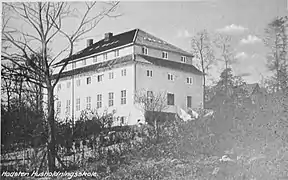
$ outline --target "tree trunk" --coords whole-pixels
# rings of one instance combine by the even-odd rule
[[[55,132],[55,128],[54,109],[54,94],[53,89],[51,86],[47,88],[48,94],[48,118],[47,116],[48,122],[48,135],[49,133],[48,142],[48,167],[50,172],[55,171],[56,169],[55,163],[56,155],[56,148]]]

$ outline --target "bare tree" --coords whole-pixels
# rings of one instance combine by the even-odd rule
[[[208,32],[205,30],[203,30],[199,32],[198,31],[197,35],[192,38],[192,47],[193,53],[199,62],[200,69],[202,70],[203,74],[203,92],[204,90],[203,97],[204,104],[205,106],[206,92],[206,77],[208,74],[211,67],[216,61],[214,61],[215,59],[213,48],[212,49],[212,44],[210,40]]]
[[[159,136],[159,125],[161,113],[162,112],[168,108],[167,101],[167,97],[166,99],[167,93],[165,92],[157,92],[142,90],[140,90],[135,93],[134,101],[135,103],[144,114],[146,122],[154,127],[155,132],[156,136],[156,141],[158,140]]]
[[[275,72],[275,77],[271,79],[273,81],[274,78],[274,84],[277,92],[281,89],[286,89],[288,84],[287,80],[288,78],[288,60],[287,53],[288,43],[287,38],[288,22],[288,18],[287,16],[285,17],[278,17],[274,19],[271,23],[269,23],[267,28],[265,29],[266,33],[265,43],[268,48],[270,49],[270,53],[267,56],[267,66],[270,71]]]
[[[47,90],[47,119],[49,126],[49,134],[47,150],[48,150],[48,162],[50,171],[55,171],[55,157],[60,161],[55,148],[55,126],[54,93],[54,89],[58,82],[61,74],[68,63],[69,58],[73,55],[76,43],[89,32],[94,29],[103,18],[112,16],[119,2],[102,2],[102,9],[97,2],[86,2],[84,10],[81,13],[72,8],[73,4],[66,2],[29,2],[25,3],[3,3],[4,8],[10,11],[3,14],[5,20],[2,26],[2,38],[3,42],[7,48],[2,49],[2,60],[3,58],[24,68],[29,74],[24,75],[27,81],[34,83]],[[55,79],[52,78],[52,65],[62,56],[67,60],[63,65]],[[67,42],[67,46],[56,53],[58,49],[53,49],[55,41],[60,39]],[[74,25],[75,29],[68,29],[63,25],[67,22]],[[11,19],[21,23],[21,25],[15,27],[15,23],[11,23]],[[33,53],[37,57],[30,58]],[[36,76],[31,76],[32,73]]]
[[[236,60],[234,55],[234,51],[233,48],[231,44],[231,37],[232,36],[219,34],[214,41],[215,44],[218,49],[219,49],[220,53],[220,58],[216,59],[223,62],[224,62],[224,68],[226,73],[225,84],[225,91],[227,94],[228,90],[228,73],[227,69],[232,67],[230,66],[236,62]]]

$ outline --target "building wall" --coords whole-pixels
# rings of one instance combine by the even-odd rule
[[[129,116],[131,116],[129,110],[133,108],[134,84],[134,64],[129,64],[122,67],[113,68],[112,70],[107,70],[103,72],[92,72],[80,74],[74,76],[74,103],[75,121],[80,115],[82,111],[76,111],[76,99],[80,97],[80,110],[86,109],[86,97],[91,96],[91,110],[96,109],[97,99],[97,94],[102,94],[102,108],[98,109],[98,112],[102,113],[106,109],[110,112],[115,109],[116,111],[116,116],[123,116],[128,117],[127,121],[129,121]],[[72,77],[68,77],[70,78],[61,79],[57,85],[55,89],[56,100],[55,103],[55,111],[57,111],[57,101],[61,101],[61,114],[58,115],[62,119],[66,117],[65,113],[67,100],[71,99],[70,118],[72,113],[72,90],[73,82]],[[114,95],[114,106],[108,108],[108,93],[113,91]],[[121,100],[121,90],[126,90],[126,95],[127,97],[125,106],[120,104]],[[103,81],[99,83],[97,77],[100,74],[104,74]],[[126,68],[126,76],[121,76],[121,70]],[[114,72],[114,79],[109,79],[109,72]],[[91,84],[86,84],[86,78],[91,76]],[[82,80],[80,86],[75,85],[78,79]],[[67,83],[71,81],[71,87],[67,89]],[[61,89],[59,92],[57,89],[60,83],[61,85]]]
[[[187,111],[187,96],[192,96],[192,108],[197,108],[203,104],[203,94],[202,77],[194,74],[157,66],[147,63],[141,63],[139,62],[136,66],[136,91],[147,90],[155,92],[166,92],[174,94],[174,100],[176,106],[168,106],[167,112],[175,112],[177,106],[178,106]],[[193,77],[193,84],[187,84],[186,79],[188,77]],[[168,73],[174,74],[174,80],[172,81],[168,80]],[[153,77],[147,77],[147,70],[152,70]],[[141,59],[138,60],[141,61]]]
[[[148,56],[159,58],[162,58],[162,50],[158,49],[150,48],[152,47],[147,47],[148,49]],[[181,63],[181,57],[182,55],[178,53],[171,52],[165,51],[168,52],[168,60],[179,62]],[[144,46],[135,45],[135,51],[134,49],[136,55],[137,54],[142,54],[142,47]],[[186,63],[188,64],[192,64],[192,57],[187,57],[186,55]],[[163,60],[165,60],[164,58]]]
[[[76,69],[79,68],[87,66],[98,63],[111,60],[117,58],[125,56],[133,53],[133,49],[134,49],[132,45],[128,45],[130,46],[122,47],[121,49],[121,47],[111,51],[107,51],[107,59],[105,60],[104,61],[103,52],[87,57],[80,60],[74,61],[76,64]],[[60,73],[59,72],[62,67],[63,66],[57,66],[59,67],[55,67],[53,71],[53,75],[54,74]],[[66,68],[63,72],[67,71],[72,70],[72,63],[69,63],[66,67]],[[119,50],[119,56],[117,57],[115,57],[115,50]],[[93,57],[94,57],[97,56],[97,62],[93,62]],[[83,64],[83,60],[85,59],[86,61],[86,65]]]

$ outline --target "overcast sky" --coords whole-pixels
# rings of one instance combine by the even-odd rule
[[[124,14],[117,18],[107,18],[102,21],[96,29],[89,33],[89,37],[94,39],[94,42],[103,38],[105,32],[111,32],[115,34],[121,33],[128,30],[139,28],[187,51],[191,51],[190,42],[191,37],[201,30],[206,29],[210,32],[226,33],[232,35],[234,39],[233,46],[235,49],[235,55],[239,61],[233,68],[237,74],[250,74],[249,76],[245,76],[244,79],[251,83],[255,82],[260,80],[260,73],[267,74],[265,66],[265,56],[267,52],[262,40],[264,36],[264,29],[271,20],[277,16],[288,15],[288,9],[287,0],[190,0],[182,2],[172,1],[160,1],[156,2],[148,1],[121,1],[120,5],[116,12]],[[79,50],[85,47],[87,40],[82,40],[77,48]],[[219,72],[223,69],[215,69],[214,76],[219,76]],[[76,8],[78,6],[81,13],[80,3],[76,3]],[[65,26],[72,26],[75,24],[71,23]]]

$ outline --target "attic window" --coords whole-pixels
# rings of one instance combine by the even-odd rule
[[[162,54],[162,58],[164,59],[168,59],[168,52],[163,51]]]
[[[103,55],[103,59],[106,60],[108,59],[107,54],[108,53],[104,53]]]
[[[96,63],[97,61],[97,56],[94,56],[93,58],[93,62]]]
[[[86,65],[86,60],[85,58],[82,62],[83,65]]]
[[[186,63],[186,56],[181,56],[181,62]]]
[[[142,47],[142,54],[148,55],[148,48],[146,47]]]

